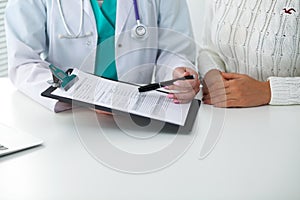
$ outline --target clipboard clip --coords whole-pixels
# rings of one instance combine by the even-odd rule
[[[74,74],[72,75],[69,73],[67,73],[57,67],[52,64],[50,64],[49,67],[51,71],[53,78],[53,80],[46,81],[53,87],[59,88],[63,88],[66,91],[71,88],[78,79],[79,78],[75,75]]]

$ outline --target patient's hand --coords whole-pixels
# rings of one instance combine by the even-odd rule
[[[204,78],[203,99],[204,103],[213,105],[217,107],[252,107],[256,106],[265,105],[269,103],[271,98],[271,92],[269,82],[264,82],[258,81],[252,78],[247,75],[238,74],[234,73],[224,73],[217,70],[211,70],[206,74]]]

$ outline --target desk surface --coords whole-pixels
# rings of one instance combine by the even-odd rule
[[[101,115],[96,116],[93,111],[85,109],[77,109],[63,113],[55,114],[42,107],[16,90],[5,77],[0,82],[1,100],[0,111],[0,123],[21,129],[44,140],[43,146],[0,158],[0,199],[30,199],[34,200],[55,199],[73,200],[78,199],[105,199],[109,200],[130,199],[159,199],[163,200],[172,199],[196,199],[215,200],[219,199],[242,200],[265,200],[300,199],[300,122],[300,106],[268,106],[245,109],[216,109],[206,105],[202,105],[199,112],[192,132],[187,134],[165,133],[156,134],[146,129],[142,130],[122,124],[122,117],[115,122],[111,116]],[[105,144],[97,139],[99,124],[107,140],[113,146],[132,155],[144,155],[148,158],[154,155],[155,167],[163,169],[145,173],[140,169],[151,171],[152,164],[145,158],[145,164],[134,158],[123,157],[110,148],[106,149]],[[218,133],[222,134],[213,151],[204,159],[199,159],[202,147],[206,145],[209,137],[212,145]],[[172,145],[175,140],[178,144],[173,147],[175,154],[168,157],[170,163],[164,163],[163,156],[158,154]],[[92,146],[99,142],[99,152],[93,152]],[[185,146],[184,151],[178,152],[180,145]],[[104,153],[101,159],[94,155]],[[95,142],[87,145],[91,138]],[[135,170],[141,173],[132,174]],[[173,156],[177,159],[169,159]]]

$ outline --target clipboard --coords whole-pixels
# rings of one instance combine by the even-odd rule
[[[153,120],[160,122],[165,124],[164,125],[162,131],[165,132],[176,132],[180,131],[182,133],[187,133],[191,131],[193,127],[197,114],[201,104],[201,101],[197,99],[194,99],[191,103],[185,122],[183,126],[181,125],[175,124],[161,120],[154,119],[150,117],[146,117],[144,116],[131,113],[129,113],[132,119],[137,125],[142,126],[146,126],[151,122],[149,121]],[[41,96],[49,98],[55,99],[61,102],[72,104],[82,107],[89,107],[108,112],[112,112],[114,111],[119,113],[122,114],[122,113],[127,114],[126,112],[119,110],[99,105],[81,101],[74,99],[56,95],[54,94],[55,90],[59,89],[58,87],[51,85],[51,86],[41,93]],[[125,82],[119,81],[115,82],[119,82],[124,84],[133,85],[133,84]],[[72,68],[66,71],[70,74],[72,72]],[[115,80],[108,79],[103,77],[100,78],[106,79],[111,81],[115,81]],[[165,93],[167,92],[159,91],[157,92],[161,92]]]

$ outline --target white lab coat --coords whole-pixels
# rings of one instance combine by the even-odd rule
[[[61,103],[41,96],[41,92],[45,90],[50,85],[46,82],[52,78],[48,65],[51,63],[58,66],[64,70],[77,67],[84,71],[94,73],[94,60],[97,44],[97,30],[93,11],[89,0],[84,0],[84,16],[82,33],[91,32],[92,36],[74,39],[62,39],[57,36],[61,34],[66,34],[59,11],[57,0],[10,0],[7,5],[5,18],[8,49],[9,77],[19,90],[46,107],[54,111],[60,111],[65,109]],[[136,24],[132,0],[121,0],[117,2],[116,36],[115,42],[116,50],[116,65],[119,80],[137,83],[150,83],[153,76],[153,70],[156,65],[155,75],[156,81],[171,78],[173,68],[180,66],[194,67],[193,63],[195,56],[195,48],[186,0],[138,0],[140,14],[142,23],[148,27],[150,33],[148,38],[143,40],[131,38],[131,30]],[[79,0],[60,0],[67,25],[76,34],[80,24],[80,15],[81,9]]]

